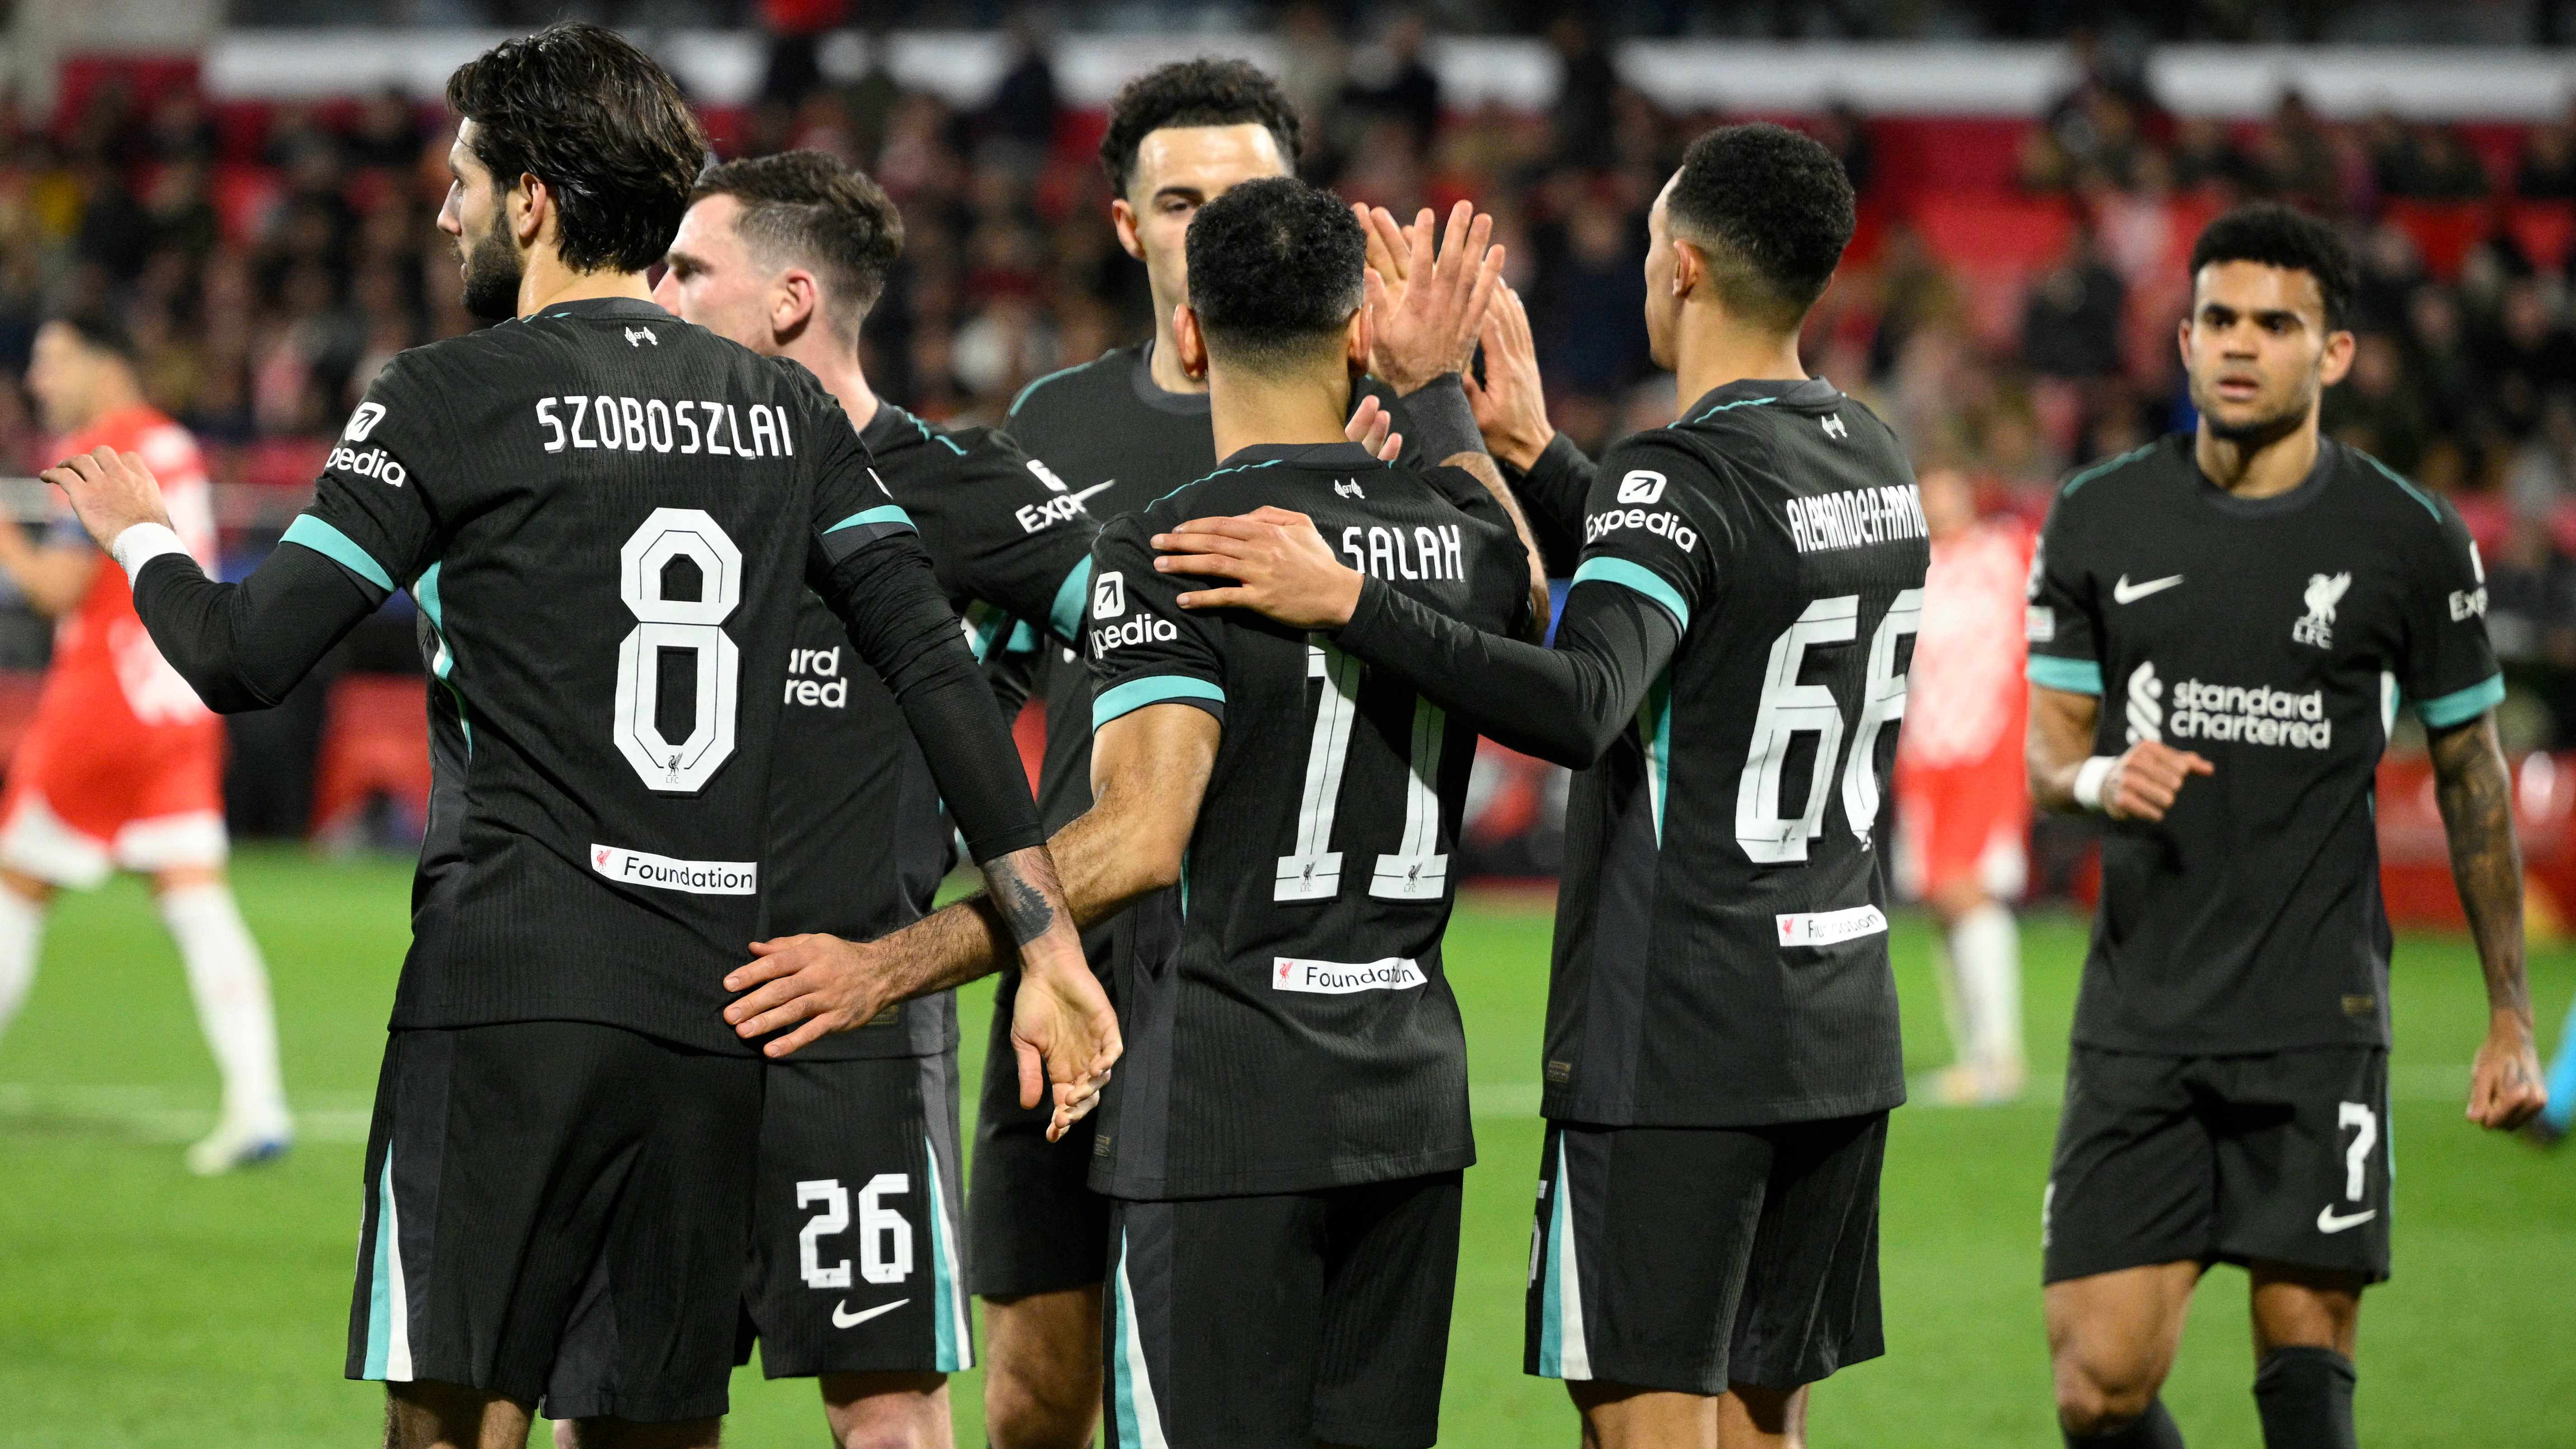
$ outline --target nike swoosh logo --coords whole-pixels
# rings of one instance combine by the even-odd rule
[[[855,1313],[847,1313],[845,1301],[836,1303],[832,1316],[833,1327],[840,1329],[847,1329],[890,1312],[908,1303],[908,1297]]]
[[[1082,503],[1113,485],[1116,479],[1110,478],[1084,489],[1074,492],[1070,496],[1077,503]]]
[[[2377,1216],[2377,1210],[2367,1210],[2347,1215],[2337,1215],[2330,1204],[2321,1209],[2316,1221],[2318,1232],[2325,1234],[2336,1234],[2369,1221]]]
[[[2113,594],[2116,604],[2125,605],[2181,584],[2185,576],[2179,574],[2131,586],[2124,573],[2115,583]]]

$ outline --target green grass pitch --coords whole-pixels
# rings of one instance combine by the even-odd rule
[[[134,882],[64,902],[48,934],[43,971],[25,1015],[0,1046],[0,1447],[359,1445],[374,1442],[381,1391],[340,1379],[367,1107],[406,927],[408,865],[257,851],[238,863],[243,904],[272,961],[289,1080],[308,1138],[283,1165],[208,1183],[186,1176],[178,1149],[206,1121],[215,1093],[176,960]],[[2369,1446],[2576,1445],[2576,1154],[2553,1157],[2475,1132],[2460,1119],[2466,1064],[2485,1020],[2475,961],[2464,940],[2424,936],[2400,942],[2396,977],[2397,1278],[2367,1298],[2360,1360],[2362,1441]],[[2025,1106],[1967,1113],[1910,1107],[1896,1115],[1885,1184],[1884,1269],[1889,1356],[1832,1379],[1816,1392],[1812,1440],[1826,1446],[2055,1445],[2036,1279],[2038,1211],[2084,927],[2053,913],[2028,921],[2024,938],[2037,1086]],[[1543,900],[1476,896],[1460,909],[1447,960],[1471,1030],[1481,1164],[1471,1174],[1443,1442],[1472,1446],[1572,1445],[1576,1433],[1560,1387],[1519,1375],[1523,1273],[1540,1126],[1532,1114],[1550,918]],[[2220,1269],[2205,1283],[2167,1401],[2196,1446],[2255,1445],[2242,1275]],[[823,1440],[813,1388],[751,1372],[737,1375],[729,1443],[806,1446]],[[1945,1052],[1924,927],[1908,919],[1895,937],[1913,1067],[1935,1067]],[[2545,1039],[2553,1039],[2576,983],[2576,951],[2538,951],[2532,970]],[[960,1444],[982,1445],[971,1373],[955,1386]],[[964,1008],[971,1023],[988,1009],[980,990]],[[970,1081],[983,1035],[970,1029]]]

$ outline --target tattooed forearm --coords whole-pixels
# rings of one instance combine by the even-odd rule
[[[2446,828],[2455,880],[2484,971],[2491,1007],[2528,1016],[2530,1009],[2525,973],[2522,909],[2522,865],[2511,816],[2509,776],[2491,715],[2430,736],[2429,744],[2437,778],[2437,799]]]
[[[1024,946],[1047,933],[1057,922],[1057,913],[1048,896],[1053,874],[1044,851],[1035,849],[1011,853],[988,862],[984,868],[993,907],[1000,915],[1016,943]]]

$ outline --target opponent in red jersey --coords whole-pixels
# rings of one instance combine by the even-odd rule
[[[1919,489],[1933,545],[1896,764],[1899,880],[1906,891],[1929,904],[1946,931],[1942,974],[1957,1062],[1933,1083],[1934,1098],[1954,1104],[2001,1102],[2019,1095],[2024,1078],[2017,927],[2005,903],[2024,889],[2029,806],[2021,749],[2025,711],[2023,605],[2033,543],[2026,527],[2009,520],[1978,520],[1971,482],[1954,467],[1933,467],[1920,474]]]
[[[184,960],[201,1022],[223,1078],[222,1111],[214,1133],[190,1149],[189,1166],[207,1175],[276,1156],[290,1141],[266,972],[224,878],[227,843],[221,792],[224,738],[221,724],[156,650],[133,608],[127,578],[72,524],[39,546],[14,525],[0,523],[0,564],[35,608],[59,620],[53,662],[32,723],[11,762],[0,804],[0,1030],[14,1014],[30,985],[47,906],[55,889],[95,887],[117,868],[152,875],[159,908]],[[105,315],[85,314],[45,324],[37,336],[26,380],[63,457],[104,445],[139,454],[161,481],[174,525],[198,560],[212,567],[215,542],[210,490],[192,437],[142,400],[128,334]]]

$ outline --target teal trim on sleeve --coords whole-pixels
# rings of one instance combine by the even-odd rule
[[[2026,676],[2030,682],[2061,691],[2098,696],[2104,692],[2101,668],[2097,661],[2033,654],[2028,657]]]
[[[2441,517],[2440,509],[2429,495],[2375,457],[2358,449],[2353,449],[2354,454],[2360,457],[2421,506],[2439,523]]]
[[[1067,574],[1054,595],[1048,615],[1049,627],[1062,639],[1070,642],[1079,639],[1093,567],[1093,559],[1086,554]]]
[[[2415,708],[2419,717],[2428,728],[2446,728],[2472,720],[2503,700],[2506,687],[2499,673],[2465,689],[2419,702]]]
[[[388,593],[395,589],[389,572],[359,545],[327,521],[308,513],[299,515],[282,535],[281,542],[298,544],[321,554]]]
[[[1679,630],[1687,634],[1690,616],[1690,606],[1667,581],[1643,566],[1627,560],[1607,557],[1596,557],[1584,561],[1573,576],[1573,585],[1596,580],[1618,584],[1640,593],[1664,608],[1674,619]]]
[[[1015,415],[1032,394],[1047,384],[1081,370],[1090,364],[1081,363],[1054,371],[1030,382],[1015,396],[1006,411],[1006,415]]]
[[[1123,715],[1153,704],[1189,699],[1204,699],[1222,702],[1227,698],[1222,688],[1211,682],[1182,675],[1162,675],[1132,679],[1096,695],[1093,714],[1093,730]]]
[[[843,519],[822,531],[829,533],[849,528],[873,525],[897,525],[917,531],[917,527],[901,506],[889,504],[869,509]]]

